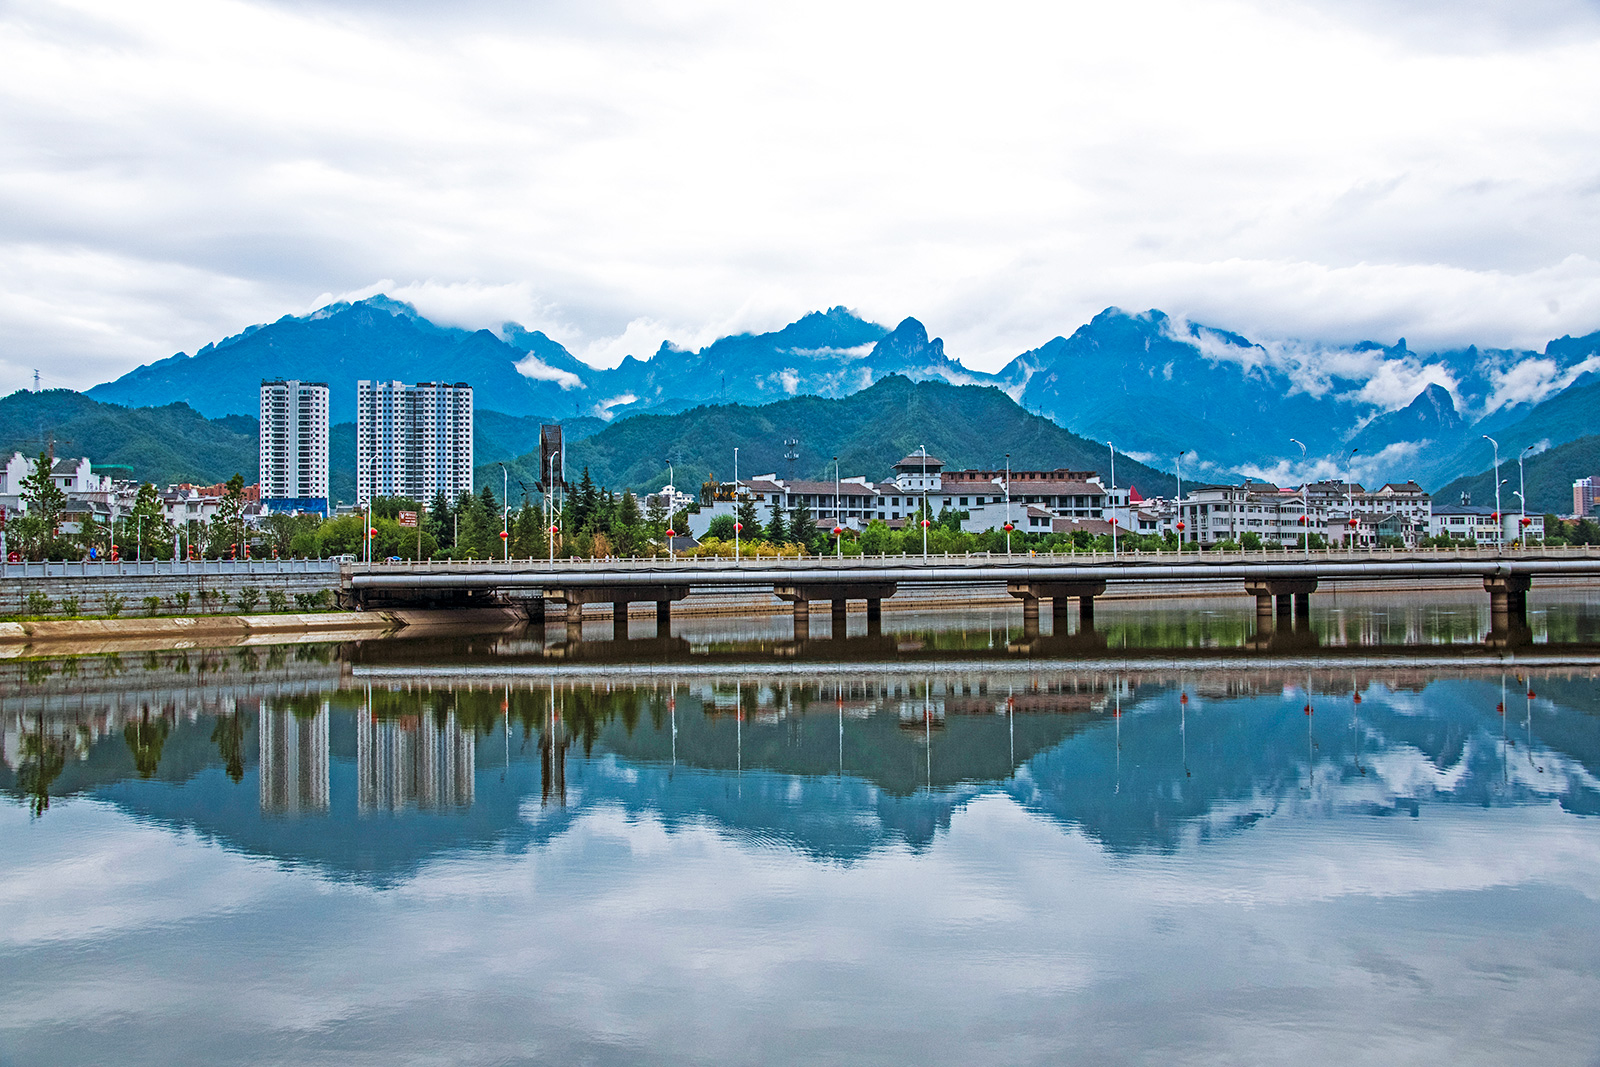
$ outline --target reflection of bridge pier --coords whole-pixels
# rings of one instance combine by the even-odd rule
[[[324,700],[315,712],[306,714],[292,703],[274,706],[264,704],[259,717],[259,805],[263,813],[282,815],[327,814],[329,807],[328,703]]]
[[[774,595],[793,604],[796,642],[809,639],[809,606],[811,601],[826,601],[830,602],[831,628],[832,638],[839,639],[846,635],[848,601],[865,599],[869,634],[881,632],[881,599],[894,596],[897,589],[896,583],[863,581],[859,582],[838,581],[829,583],[779,584],[774,586]]]
[[[357,722],[358,811],[397,811],[413,805],[421,809],[470,808],[475,796],[475,743],[472,734],[461,727],[453,710],[441,715],[423,707],[411,714],[374,716],[369,702],[358,711]]]
[[[1039,632],[1039,599],[1049,598],[1052,603],[1052,618],[1054,633],[1065,636],[1069,625],[1069,599],[1078,599],[1080,629],[1086,632],[1094,630],[1094,599],[1105,592],[1106,584],[1104,580],[1069,581],[1029,581],[1008,581],[1007,592],[1023,601],[1024,638],[1036,637]]]
[[[546,599],[564,604],[566,635],[569,645],[582,641],[583,608],[586,604],[607,603],[613,605],[612,634],[614,640],[626,640],[628,636],[628,609],[631,602],[654,601],[656,609],[656,633],[659,638],[671,635],[670,606],[672,601],[684,599],[688,594],[689,585],[637,585],[591,586],[547,590]]]
[[[1273,633],[1288,634],[1293,632],[1310,633],[1310,594],[1317,589],[1317,579],[1267,579],[1246,581],[1245,590],[1256,599],[1257,644],[1263,643]]]
[[[1008,643],[1007,652],[1045,657],[1054,656],[1068,656],[1099,653],[1109,648],[1106,634],[1092,629],[1081,629],[1076,633],[1058,632],[1048,636],[1036,634],[1029,636],[1025,632],[1022,638]]]

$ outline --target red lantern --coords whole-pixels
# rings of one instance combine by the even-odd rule
[[[1118,521],[1115,517],[1109,519],[1110,525],[1115,526]]]
[[[921,526],[925,528],[931,526],[931,522],[925,519],[921,521]]]
[[[375,538],[378,532],[376,528],[373,528],[369,528],[368,534],[370,538],[371,537]]]
[[[1297,519],[1297,523],[1302,526],[1306,524],[1307,520],[1305,516],[1302,516]]]
[[[504,540],[508,538],[508,532],[503,530],[499,536]]]
[[[671,538],[676,536],[675,530],[669,528],[666,532],[667,537]]]
[[[1014,524],[1008,522],[1004,524],[1004,530],[1007,532],[1011,532],[1015,529]]]
[[[1524,516],[1520,521],[1520,524],[1525,527],[1531,525],[1532,520]]]
[[[550,525],[550,532],[553,536],[558,533],[558,526],[554,524]]]
[[[1184,523],[1180,521],[1176,525],[1176,529],[1181,532],[1181,531],[1185,530],[1186,527]]]
[[[833,534],[837,536],[842,534],[843,530],[843,526],[837,525],[833,529]]]
[[[1495,520],[1499,520],[1500,516],[1498,512],[1491,513],[1491,518]]]
[[[743,527],[741,523],[735,522],[735,528],[736,532],[742,532]]]
[[[1358,519],[1353,517],[1348,520],[1348,525],[1353,528],[1358,525]]]

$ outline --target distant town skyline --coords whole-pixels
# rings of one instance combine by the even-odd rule
[[[1142,0],[1122,5],[763,5],[602,2],[519,5],[229,0],[118,5],[102,0],[18,0],[0,15],[7,64],[0,71],[1,391],[41,384],[82,388],[283,315],[382,290],[441,322],[480,328],[511,319],[544,331],[596,366],[743,330],[770,330],[810,310],[843,304],[884,323],[915,314],[967,365],[986,370],[1109,307],[1154,308],[1262,338],[1524,346],[1600,328],[1600,11],[1582,0],[1384,3]]]

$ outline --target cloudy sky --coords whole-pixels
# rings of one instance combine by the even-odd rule
[[[491,327],[509,318],[546,331],[595,364],[789,321],[808,310],[842,303],[887,324],[914,313],[968,365],[988,369],[1111,306],[1162,309],[1265,339],[1541,346],[1551,337],[1600,329],[1600,3],[1595,0],[1127,0],[1121,3],[677,3],[370,0],[0,0],[0,391],[26,385],[37,366],[46,385],[88,386],[149,361],[339,297],[388,291],[446,323]]]

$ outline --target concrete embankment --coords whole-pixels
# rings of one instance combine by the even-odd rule
[[[33,646],[52,645],[92,646],[106,651],[156,647],[182,648],[198,645],[229,645],[300,638],[320,641],[372,636],[400,628],[404,622],[384,612],[325,612],[203,616],[169,616],[96,619],[33,620],[18,622],[0,622],[0,657],[17,657]]]

